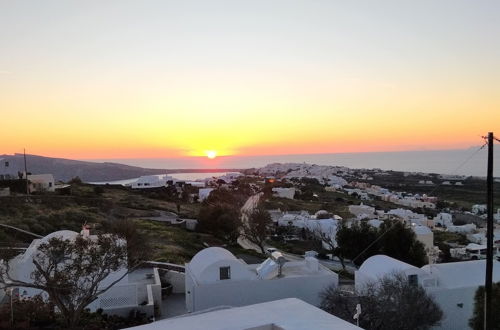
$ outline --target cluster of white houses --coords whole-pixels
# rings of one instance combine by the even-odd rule
[[[391,202],[398,205],[414,208],[428,208],[433,209],[436,207],[437,197],[433,197],[422,194],[424,195],[390,191],[389,189],[363,182],[352,182],[349,184],[355,188],[353,189],[344,189],[350,194],[356,193],[365,200],[370,200],[372,195],[373,196],[377,197],[384,201]]]
[[[355,327],[317,309],[321,302],[320,294],[325,288],[338,286],[338,275],[319,263],[316,258],[308,256],[298,261],[288,261],[277,252],[260,264],[248,264],[225,249],[218,247],[211,247],[198,252],[189,263],[168,271],[168,278],[175,292],[184,293],[186,315],[137,328],[152,329],[167,327],[173,329],[302,329],[307,320],[316,329],[355,329]],[[362,293],[364,285],[396,271],[404,273],[410,282],[422,286],[436,301],[445,313],[439,329],[466,329],[473,311],[474,295],[478,287],[484,283],[485,267],[484,260],[429,265],[419,268],[383,255],[378,255],[367,259],[355,273],[355,289]],[[89,306],[92,311],[102,307],[105,313],[126,315],[133,309],[142,311],[152,316],[162,310],[161,278],[158,268],[153,266],[149,268],[140,269],[129,274]],[[82,234],[88,239],[95,238],[84,231],[80,234],[70,231],[59,231],[40,239],[34,240],[25,253],[11,260],[11,277],[30,282],[30,275],[33,270],[33,258],[39,245],[53,237],[71,240]],[[105,285],[122,276],[128,270],[124,268],[111,274],[101,285]],[[17,288],[20,296],[29,297],[39,294],[39,290],[27,288]],[[494,261],[494,281],[500,281],[500,262]],[[266,310],[272,314],[266,313],[255,318],[256,312]],[[224,320],[229,314],[234,316]],[[228,322],[224,328],[222,322]]]

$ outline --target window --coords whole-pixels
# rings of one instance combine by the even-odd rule
[[[220,280],[225,280],[230,279],[230,267],[220,267]]]
[[[418,286],[418,275],[414,275],[416,274],[412,275],[408,275],[408,280],[410,285],[413,286]]]
[[[52,182],[49,182],[49,187],[52,187]]]

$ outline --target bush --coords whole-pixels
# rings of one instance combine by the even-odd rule
[[[356,305],[361,304],[362,312],[358,325],[364,329],[388,329],[409,330],[418,329],[422,330],[437,326],[442,318],[443,314],[440,308],[421,286],[411,285],[404,273],[395,273],[386,276],[379,280],[368,283],[361,292],[350,294],[341,291],[335,287],[330,287],[321,294],[322,299],[321,308],[328,312],[349,322],[354,323],[353,316],[356,311]]]
[[[477,290],[475,294],[474,301],[474,310],[472,318],[469,321],[469,325],[472,329],[477,330],[482,330],[484,326],[484,306],[485,290],[484,286],[480,286]],[[500,330],[500,313],[498,313],[500,306],[500,282],[496,283],[493,283],[492,290],[492,326],[491,330]]]

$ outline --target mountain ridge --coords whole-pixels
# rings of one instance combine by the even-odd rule
[[[77,176],[85,182],[93,182],[122,180],[134,178],[145,175],[166,174],[170,173],[191,172],[215,172],[238,171],[234,169],[151,169],[111,162],[95,162],[76,160],[64,158],[47,157],[38,155],[26,154],[27,171],[33,174],[53,174],[56,180],[66,182]],[[7,174],[17,176],[18,171],[24,172],[24,154],[16,153],[12,155],[4,154],[0,156],[0,175]]]

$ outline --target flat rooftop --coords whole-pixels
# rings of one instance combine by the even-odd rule
[[[318,265],[318,270],[314,271],[310,270],[307,266],[305,260],[300,261],[290,261],[285,263],[282,268],[282,278],[288,277],[303,277],[331,275],[336,274],[332,271],[326,267],[321,264]],[[246,267],[253,272],[257,273],[257,268],[261,264],[251,264]],[[277,276],[272,279],[279,279]]]
[[[145,285],[150,284],[154,284],[155,282],[154,275],[154,271],[152,267],[149,267],[145,268],[139,268],[128,274],[128,282],[132,284],[132,283],[143,284]]]
[[[360,328],[296,298],[289,298],[269,302],[241,307],[224,309],[190,314],[174,318],[159,321],[144,325],[131,328],[129,329],[144,330],[168,329],[171,330],[248,330],[252,329],[267,330],[302,330],[306,329],[325,330],[352,330]]]

